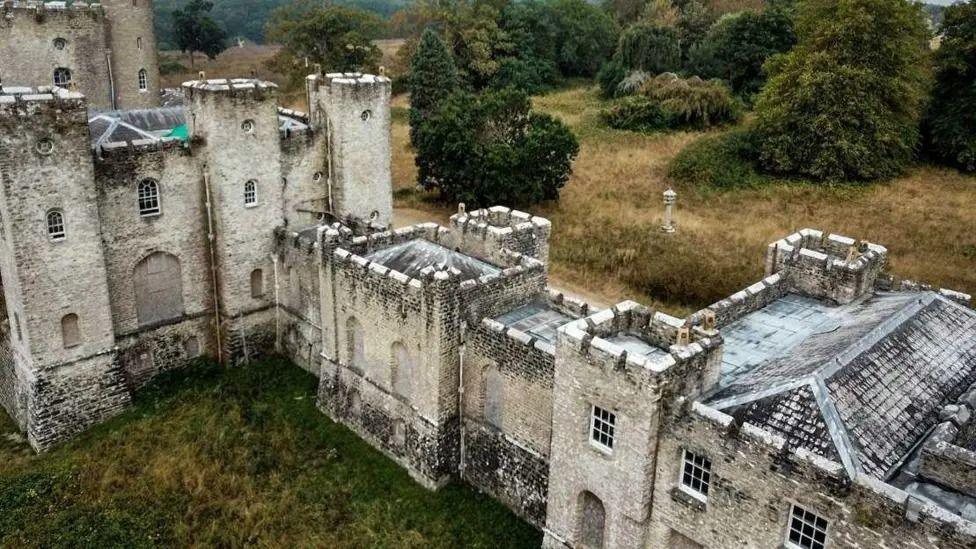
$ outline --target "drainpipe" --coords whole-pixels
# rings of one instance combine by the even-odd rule
[[[460,457],[459,470],[459,475],[462,480],[464,477],[465,463],[466,459],[465,450],[465,435],[464,412],[464,356],[467,326],[467,322],[462,320],[460,327],[459,364],[458,412],[459,420],[459,435],[460,439],[459,450]]]
[[[333,202],[333,165],[332,158],[333,152],[332,148],[331,121],[326,112],[326,130],[327,148],[328,152],[327,157],[327,175],[328,203],[329,213],[336,217]]]
[[[208,239],[211,263],[212,287],[214,303],[215,325],[215,332],[217,347],[217,354],[218,362],[222,363],[221,319],[220,312],[217,269],[215,249],[215,237],[212,212],[210,181],[207,171],[207,164],[203,165],[203,177],[205,185],[206,200],[205,203],[207,213],[208,231]]]
[[[112,63],[111,50],[107,50],[105,54],[108,72],[108,76],[111,96],[111,103],[113,111],[118,109],[115,85],[113,73],[112,68]]]
[[[274,287],[275,319],[276,336],[275,339],[275,350],[280,353],[280,314],[279,291],[278,264],[278,257],[272,253],[271,258],[273,265]]]

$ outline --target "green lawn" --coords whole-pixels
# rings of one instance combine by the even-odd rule
[[[494,501],[464,486],[452,485],[436,493],[426,492],[395,464],[314,408],[317,379],[284,360],[277,359],[227,371],[211,364],[199,364],[160,380],[141,394],[132,410],[47,454],[34,456],[9,419],[4,416],[0,441],[0,534],[4,546],[110,547],[174,546],[403,547],[538,547],[540,534]]]

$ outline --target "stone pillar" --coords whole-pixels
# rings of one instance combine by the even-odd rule
[[[661,231],[667,233],[674,233],[676,229],[673,223],[673,207],[676,201],[677,193],[670,188],[663,193],[663,201],[665,206],[664,221],[663,225],[661,227]]]

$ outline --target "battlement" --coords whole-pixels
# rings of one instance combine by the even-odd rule
[[[656,311],[632,301],[626,301],[566,325],[559,330],[574,348],[596,360],[615,364],[641,372],[647,372],[654,376],[665,374],[677,365],[715,353],[722,343],[721,336],[715,331],[705,330],[699,327],[688,327],[684,320]],[[705,387],[714,384],[718,376],[718,360],[713,371],[705,371]]]
[[[176,150],[184,148],[183,142],[177,138],[160,138],[158,139],[141,139],[124,142],[109,142],[101,144],[98,151],[98,160],[108,160],[162,151]]]
[[[87,103],[84,95],[78,92],[54,86],[41,86],[36,88],[7,86],[0,88],[0,115],[19,116],[30,116],[42,110],[54,109],[64,111],[87,110]]]
[[[182,83],[182,88],[187,99],[191,100],[196,96],[214,94],[230,95],[236,97],[254,97],[262,99],[268,95],[275,96],[278,86],[271,82],[248,78],[235,78],[233,79],[219,79],[193,80]]]
[[[371,87],[390,87],[392,84],[392,80],[385,76],[360,73],[329,73],[322,75],[310,75],[308,78],[319,86],[329,88],[335,90],[345,89],[352,90],[359,90],[368,89]]]
[[[38,23],[43,23],[48,16],[56,17],[61,14],[71,16],[78,14],[89,14],[100,16],[104,14],[104,9],[100,3],[89,4],[81,2],[75,2],[70,5],[66,2],[18,1],[8,0],[0,4],[0,13],[5,17],[30,16]]]
[[[459,241],[458,246],[470,249],[487,257],[491,256],[503,249],[509,249],[538,259],[544,263],[548,263],[549,238],[551,233],[551,222],[547,219],[502,206],[496,206],[486,209],[480,209],[469,213],[464,210],[462,204],[458,213],[451,216],[450,224],[457,234]]]
[[[826,233],[813,229],[804,229],[768,245],[765,267],[767,277],[780,272],[784,275],[791,289],[808,296],[833,301],[840,304],[848,303],[872,291],[879,274],[883,271],[887,258],[887,249],[882,246],[844,236]]]

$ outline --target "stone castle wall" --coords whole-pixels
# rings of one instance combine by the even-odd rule
[[[158,57],[153,20],[153,0],[101,0],[101,4],[105,12],[108,24],[108,46],[111,51],[112,63],[112,76],[115,87],[117,109],[139,109],[160,106],[160,90]],[[139,71],[146,71],[146,89],[140,88]]]

